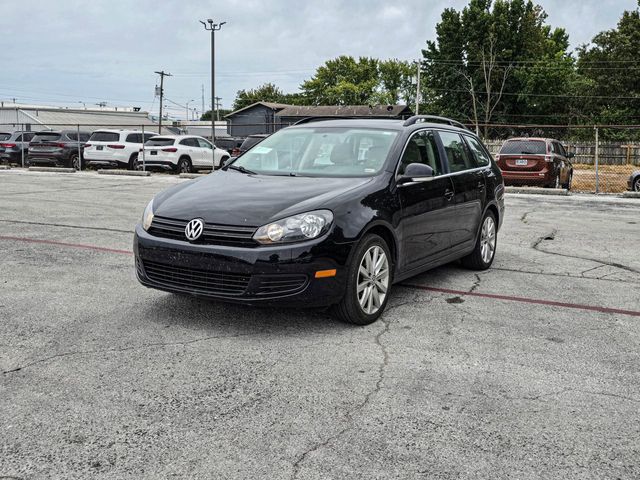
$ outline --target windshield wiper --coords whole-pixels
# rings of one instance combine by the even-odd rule
[[[257,173],[247,169],[245,167],[241,166],[237,166],[233,164],[231,164],[227,167],[226,168],[228,169],[232,169],[240,172],[246,174],[257,174]]]

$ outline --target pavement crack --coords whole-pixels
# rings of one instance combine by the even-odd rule
[[[374,342],[380,349],[382,353],[382,360],[379,365],[378,370],[378,378],[373,388],[364,396],[363,400],[352,409],[345,414],[346,425],[337,432],[323,440],[314,444],[303,452],[292,465],[293,471],[291,477],[292,480],[298,478],[302,464],[305,462],[309,455],[320,450],[339,438],[353,428],[354,417],[370,403],[373,396],[377,394],[382,388],[385,377],[385,371],[388,365],[389,359],[389,354],[385,345],[381,340],[384,335],[389,332],[391,322],[381,317],[380,321],[384,324],[384,328],[374,336]]]
[[[640,400],[633,397],[606,392],[585,390],[579,389],[569,388],[565,388],[560,390],[541,394],[533,396],[525,396],[521,399],[530,400],[538,400],[542,398],[559,395],[570,392],[574,392],[581,393],[589,395],[604,396],[616,398],[636,403],[640,403]]]
[[[480,286],[481,280],[479,274],[475,273],[474,275],[476,279],[472,286],[468,292],[468,293],[472,293]]]
[[[523,213],[520,218],[520,221],[525,224],[528,224],[528,218],[526,218],[536,210],[532,210]]]
[[[128,230],[111,228],[103,227],[94,227],[78,225],[59,224],[53,223],[40,222],[24,221],[4,219],[0,219],[0,222],[19,224],[35,225],[40,226],[47,226],[78,229],[87,230],[106,231],[113,232],[130,234],[134,233],[133,230]]]
[[[253,333],[247,333],[243,334],[219,335],[202,337],[186,341],[170,342],[158,342],[126,347],[108,349],[88,350],[73,351],[61,353],[42,358],[31,362],[2,372],[3,375],[13,373],[44,363],[58,360],[70,356],[97,355],[107,353],[117,353],[136,350],[143,350],[148,348],[152,348],[172,346],[184,346],[215,339],[232,338],[254,335]]]

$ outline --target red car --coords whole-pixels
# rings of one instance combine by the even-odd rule
[[[517,185],[538,186],[570,189],[573,175],[573,166],[570,160],[575,154],[568,153],[558,140],[546,138],[512,138],[505,141],[499,153],[495,158],[498,165],[501,170],[506,185]]]

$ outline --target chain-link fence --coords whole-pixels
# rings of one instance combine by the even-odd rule
[[[553,187],[570,186],[571,191],[599,193],[619,193],[634,187],[631,180],[633,174],[640,171],[640,126],[499,125],[481,126],[477,129],[485,144],[503,170],[507,184]],[[23,167],[38,164],[47,164],[81,169],[94,168],[132,168],[168,172],[176,170],[173,166],[158,168],[142,147],[142,140],[154,135],[181,134],[197,135],[211,140],[211,126],[200,123],[171,124],[160,127],[156,124],[137,125],[133,124],[110,125],[98,124],[51,124],[47,125],[7,123],[0,125],[0,163]],[[230,156],[237,152],[247,135],[267,135],[292,124],[289,122],[242,123],[242,136],[228,134],[237,132],[238,125],[230,125],[226,128],[216,125],[216,143],[219,150],[226,150]],[[133,148],[129,144],[126,151],[116,139],[103,147],[104,155],[84,149],[93,132],[106,130],[138,132],[138,146]],[[528,149],[514,150],[505,156],[505,143],[514,138],[536,142],[545,139],[546,145],[542,151]],[[65,132],[67,137],[57,141],[32,143],[38,132]],[[209,169],[215,160],[210,149],[205,163],[193,161],[193,169],[197,171],[199,165]],[[89,161],[107,157],[107,153],[122,160],[116,163]],[[557,183],[555,175],[559,175]]]

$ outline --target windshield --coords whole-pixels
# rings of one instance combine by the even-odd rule
[[[546,141],[526,140],[511,140],[504,143],[499,154],[535,154],[546,155]]]
[[[35,143],[42,142],[50,142],[59,140],[62,134],[53,132],[51,133],[39,133],[34,137],[35,138],[31,141]]]
[[[0,133],[0,141],[8,140],[11,136],[11,134],[5,133]]]
[[[340,127],[307,127],[281,130],[265,139],[242,155],[232,165],[236,167],[242,167],[251,172],[268,175],[292,175],[330,177],[350,177],[373,176],[382,169],[391,145],[399,133],[393,130]]]
[[[113,132],[106,132],[96,131],[91,134],[89,141],[94,142],[115,142],[119,141],[119,133]]]

